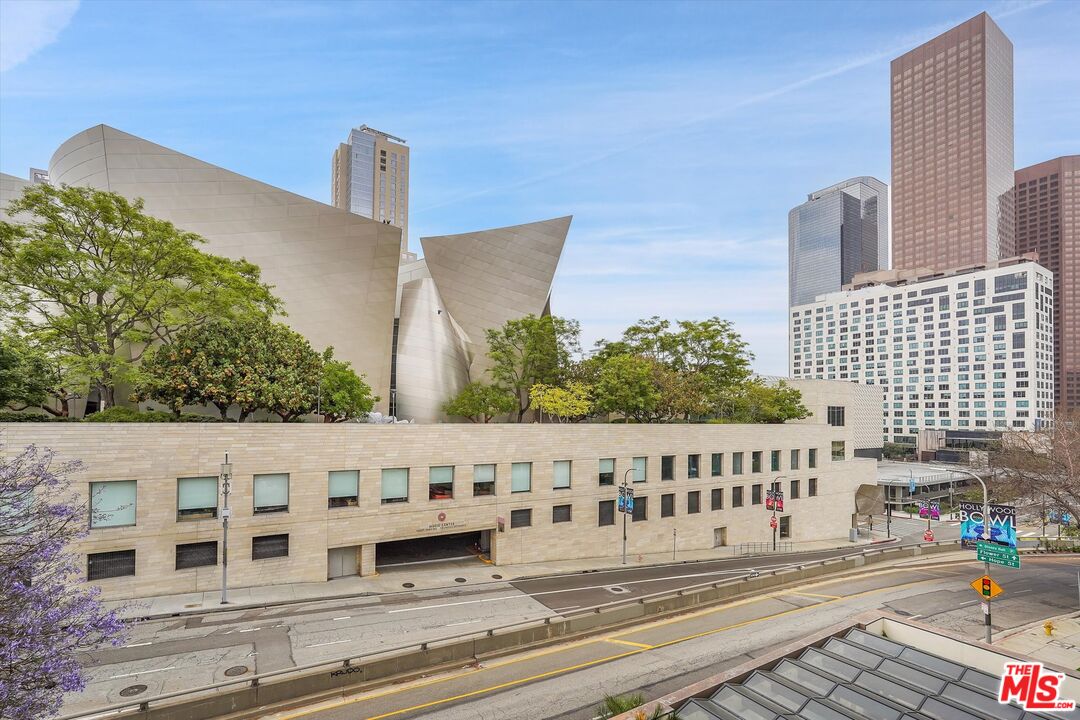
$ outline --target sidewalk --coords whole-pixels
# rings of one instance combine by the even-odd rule
[[[1044,621],[1040,621],[1003,637],[995,639],[996,645],[1028,655],[1039,660],[1070,669],[1080,668],[1080,614],[1074,612],[1051,619],[1055,628],[1051,636],[1046,635],[1043,626]]]
[[[728,547],[676,552],[673,561],[672,552],[628,555],[625,567],[621,563],[621,555],[539,563],[496,566],[480,559],[452,560],[436,563],[383,567],[373,577],[350,576],[317,583],[300,583],[229,589],[229,604],[222,606],[220,591],[166,595],[103,603],[109,608],[123,608],[122,617],[139,618],[224,610],[238,610],[251,607],[411,591],[421,591],[504,582],[533,577],[733,558],[737,548]],[[863,536],[853,543],[844,538],[791,544],[795,553],[847,548],[857,552],[872,543],[884,540],[884,534],[875,530],[872,538]],[[766,559],[769,554],[758,555]]]

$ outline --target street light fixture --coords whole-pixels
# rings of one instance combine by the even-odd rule
[[[777,501],[782,502],[782,490],[778,489],[780,480],[786,478],[786,476],[781,475],[774,478],[773,486],[768,492],[773,493],[772,516],[770,523],[772,529],[773,541],[773,551],[777,552],[777,541],[778,523],[776,514],[777,508]]]
[[[627,479],[630,473],[634,471],[633,466],[624,473],[624,477],[622,485],[623,509],[623,522],[622,545],[622,564],[626,565],[627,549],[627,515],[630,514],[626,511],[628,498],[627,493],[628,483]]]
[[[221,604],[228,604],[227,596],[228,536],[229,521],[231,513],[228,502],[231,486],[232,467],[229,461],[229,453],[225,452],[225,462],[220,465],[220,478],[222,489],[223,501],[222,517],[223,533],[222,556],[222,581]]]

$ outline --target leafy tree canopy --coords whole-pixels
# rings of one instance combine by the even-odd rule
[[[463,417],[473,422],[488,423],[495,417],[515,411],[518,407],[518,402],[514,395],[503,388],[477,382],[473,382],[463,388],[458,395],[443,405],[443,410],[448,416]]]
[[[243,260],[232,260],[202,252],[198,247],[205,242],[199,235],[179,230],[170,223],[144,214],[142,200],[130,201],[117,194],[89,188],[38,184],[27,187],[8,207],[9,215],[29,217],[27,223],[0,222],[0,310],[13,327],[64,366],[99,388],[104,407],[114,404],[115,384],[137,380],[137,362],[148,343],[169,340],[179,332],[222,318],[232,319],[280,311],[280,302],[260,279],[259,268]]]
[[[576,380],[571,380],[563,387],[535,383],[530,390],[531,405],[541,413],[541,419],[546,415],[555,418],[560,422],[582,420],[592,412],[591,388],[583,382]]]
[[[531,405],[530,388],[536,384],[558,385],[567,377],[572,356],[579,351],[580,326],[576,321],[552,316],[536,316],[531,314],[522,318],[508,321],[502,328],[487,330],[488,356],[493,363],[489,371],[495,384],[507,391],[517,400],[516,419],[520,423]]]
[[[23,340],[14,334],[2,334],[0,338],[0,407],[10,407],[17,409],[39,406],[49,397],[50,377],[49,367],[45,358],[39,353],[33,352]]]
[[[352,368],[349,362],[330,359],[327,353],[323,367],[320,391],[321,399],[319,409],[327,422],[336,422],[363,417],[370,413],[379,398],[372,395],[372,388]]]

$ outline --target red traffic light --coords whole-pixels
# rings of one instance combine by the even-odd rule
[[[988,577],[983,577],[981,585],[981,592],[983,596],[989,598],[992,594],[991,579]]]

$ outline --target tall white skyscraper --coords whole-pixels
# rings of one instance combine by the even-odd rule
[[[333,154],[332,167],[332,205],[362,216],[399,227],[402,231],[402,252],[408,251],[408,198],[409,150],[405,140],[363,125],[350,131],[347,142],[340,144]]]

